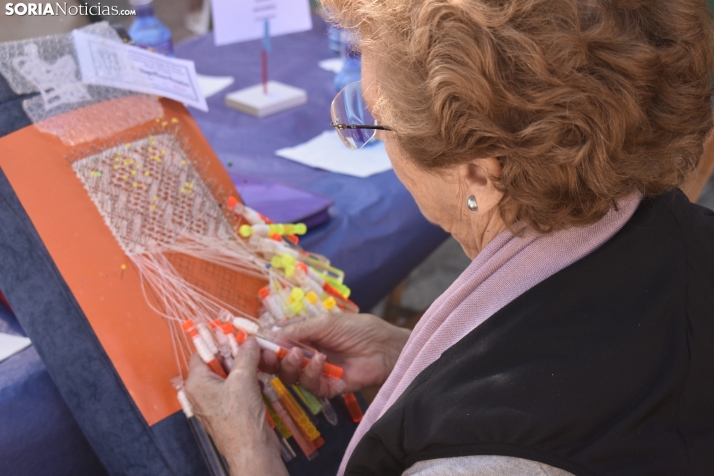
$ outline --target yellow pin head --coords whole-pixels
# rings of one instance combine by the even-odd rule
[[[253,234],[253,230],[252,226],[245,224],[240,226],[239,230],[239,234],[243,237],[245,238],[249,237]]]
[[[323,305],[325,309],[329,311],[334,308],[337,304],[334,298],[335,297],[329,296],[323,301]]]
[[[311,292],[306,293],[305,297],[308,301],[309,302],[314,305],[316,304],[318,300],[318,296],[317,295],[314,291],[309,291]]]
[[[296,301],[300,301],[301,302],[305,296],[305,294],[301,287],[295,287],[291,290],[290,297],[290,298]]]

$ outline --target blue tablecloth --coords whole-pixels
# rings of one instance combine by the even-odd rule
[[[262,119],[254,118],[223,106],[223,96],[227,92],[260,82],[260,46],[258,41],[215,48],[211,37],[198,38],[176,47],[177,56],[194,60],[199,73],[213,75],[233,75],[237,80],[231,88],[209,99],[210,113],[192,111],[202,130],[226,166],[232,170],[290,184],[332,198],[331,221],[307,234],[301,244],[306,248],[325,255],[346,272],[346,282],[353,290],[353,299],[364,309],[370,309],[446,238],[445,233],[425,221],[411,197],[391,171],[363,179],[316,170],[275,156],[274,150],[299,144],[329,128],[329,105],[334,95],[332,84],[333,74],[318,68],[317,61],[329,57],[324,24],[316,18],[314,31],[274,38],[270,64],[270,78],[308,90],[309,101],[306,105]],[[0,475],[102,475],[103,470],[49,376],[35,349],[31,347],[0,364]],[[22,334],[20,327],[10,312],[0,303],[0,331]],[[2,117],[0,136],[24,124],[21,110],[16,107],[18,118]]]
[[[106,474],[104,470],[58,391],[34,347],[30,347],[0,363],[0,474],[4,476],[59,475],[85,475],[100,476]],[[25,336],[24,332],[10,310],[0,301],[0,332]]]

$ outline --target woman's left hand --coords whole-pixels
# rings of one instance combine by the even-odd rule
[[[282,475],[288,474],[280,455],[280,449],[278,439],[266,421],[266,411],[257,377],[257,369],[260,356],[260,349],[255,339],[250,338],[241,346],[228,378],[224,379],[213,373],[203,361],[195,354],[191,357],[189,375],[185,384],[185,392],[193,407],[195,415],[204,426],[213,439],[219,451],[226,459],[231,469],[231,474]]]

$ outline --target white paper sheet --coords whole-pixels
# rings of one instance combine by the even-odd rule
[[[294,147],[281,149],[275,152],[278,156],[288,159],[313,167],[362,178],[390,170],[392,167],[382,141],[359,150],[347,149],[333,129],[323,133],[307,142]]]
[[[234,78],[230,76],[210,76],[197,74],[197,79],[199,88],[205,98],[210,97],[234,83]]]
[[[299,32],[312,30],[312,20],[310,12],[309,0],[212,0],[212,6],[214,37],[215,44],[219,46],[237,42],[261,39],[264,33],[264,20],[270,20],[270,33],[272,37]]]
[[[209,111],[205,99],[199,88],[193,61],[171,58],[130,45],[89,34],[78,30],[73,30],[73,38],[84,83],[114,87],[149,94],[153,94],[176,100],[204,111]]]
[[[31,345],[30,339],[23,337],[1,333],[0,334],[0,362],[1,362]]]
[[[330,58],[332,59],[321,60],[318,64],[321,69],[335,73],[339,73],[342,69],[345,61],[341,58]]]

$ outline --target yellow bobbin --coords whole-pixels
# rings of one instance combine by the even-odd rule
[[[291,302],[294,301],[302,302],[302,301],[305,296],[305,294],[301,287],[295,287],[291,290],[290,294],[290,298]]]
[[[318,296],[317,295],[314,291],[309,291],[311,292],[306,293],[305,297],[308,301],[309,302],[314,305],[316,304],[318,300]]]
[[[289,305],[293,312],[298,315],[303,313],[305,309],[304,304],[298,301],[294,301],[289,304]]]
[[[334,298],[335,297],[330,296],[323,300],[323,305],[326,310],[329,311],[334,308],[337,304]]]

